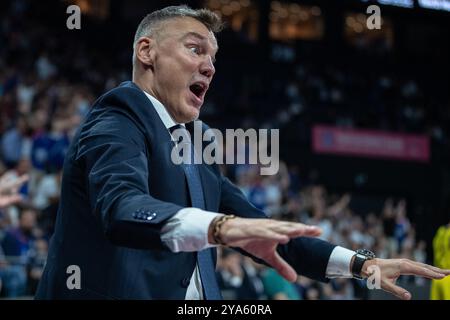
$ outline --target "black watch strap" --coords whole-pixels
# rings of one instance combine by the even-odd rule
[[[362,268],[365,261],[369,259],[365,256],[361,255],[357,253],[354,257],[354,259],[351,272],[354,277],[358,279],[363,279],[363,277],[361,275]]]
[[[361,250],[357,250],[354,259],[351,272],[352,272],[353,277],[357,279],[363,279],[361,272],[365,261],[370,260],[375,258],[375,254],[372,252],[368,250],[363,249]]]

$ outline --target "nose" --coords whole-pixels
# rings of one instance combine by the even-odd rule
[[[202,63],[200,68],[200,72],[202,75],[211,79],[215,73],[215,69],[211,56],[208,55],[204,61]]]

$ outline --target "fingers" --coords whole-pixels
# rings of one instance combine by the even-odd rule
[[[286,235],[290,238],[298,237],[303,236],[315,237],[321,235],[321,229],[315,226],[309,226],[299,223],[295,223],[276,221],[271,221],[274,223],[271,229],[279,233]]]
[[[421,276],[430,279],[441,279],[445,277],[445,274],[439,272],[432,269],[428,266],[424,266],[418,263],[411,261],[407,260],[400,263],[400,270],[401,274],[408,275],[412,275]]]
[[[412,262],[414,263],[421,266],[425,268],[427,268],[437,273],[439,273],[445,275],[445,276],[450,275],[450,270],[446,269],[442,269],[434,266],[423,263],[417,262]]]
[[[273,255],[266,260],[277,272],[287,280],[291,282],[295,282],[297,278],[297,274],[293,268],[275,251]]]
[[[322,231],[319,227],[314,226],[310,226],[302,225],[301,227],[297,227],[297,229],[298,231],[292,233],[293,235],[293,237],[305,236],[312,237],[316,237],[321,235]]]
[[[299,223],[288,222],[266,219],[247,219],[237,218],[226,221],[222,229],[222,240],[229,245],[237,245],[242,244],[243,241],[260,240],[266,240],[275,241],[282,244],[287,244],[291,238],[303,236],[315,237],[321,234],[321,229],[314,226],[309,226]]]
[[[256,238],[267,240],[272,240],[280,243],[285,244],[290,240],[288,236],[280,233],[275,232],[270,230],[266,230],[263,234],[261,234]]]
[[[382,287],[382,289],[391,293],[400,299],[405,300],[410,300],[411,298],[411,293],[407,291],[407,290],[396,285],[390,282],[385,282]]]
[[[308,226],[303,224],[278,221],[265,219],[264,221],[261,221],[261,225],[254,227],[251,225],[248,226],[250,231],[252,231],[247,234],[247,238],[251,238],[263,240],[273,240],[284,244],[285,243],[289,242],[289,239],[302,236],[306,236],[313,237],[321,235],[321,229],[317,227],[313,226]]]
[[[227,237],[227,243],[230,244],[234,242],[253,240],[264,240],[273,241],[284,244],[289,242],[290,238],[286,235],[282,233],[274,231],[270,229],[262,227],[253,227],[255,228],[241,230],[237,236],[235,236],[228,234]],[[251,232],[244,232],[249,231]]]

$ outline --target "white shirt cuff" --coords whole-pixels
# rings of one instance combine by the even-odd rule
[[[339,246],[336,246],[332,252],[330,256],[326,271],[326,278],[353,278],[350,268],[351,261],[356,252]]]
[[[213,247],[218,245],[213,245],[208,242],[208,230],[212,220],[220,214],[195,208],[184,208],[177,212],[174,216],[170,218],[162,228],[161,233],[161,239],[163,243],[169,247],[172,252],[188,252],[199,251],[208,248]]]

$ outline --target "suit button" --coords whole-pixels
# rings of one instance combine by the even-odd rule
[[[156,213],[152,213],[152,214],[147,216],[146,219],[150,221],[151,220],[152,220],[156,217]]]
[[[188,278],[183,278],[181,282],[182,287],[184,288],[188,288],[188,287],[190,283],[190,279]]]

